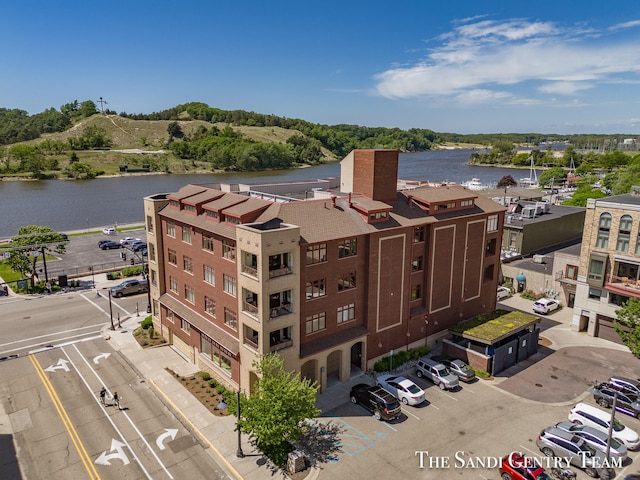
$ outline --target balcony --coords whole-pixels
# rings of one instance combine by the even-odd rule
[[[248,265],[243,264],[242,267],[242,273],[245,273],[257,279],[258,277],[258,271],[256,267]]]
[[[243,311],[246,312],[250,313],[252,315],[257,317],[258,315],[258,306],[253,304],[246,301],[243,301]]]
[[[288,266],[280,266],[282,267],[271,269],[270,267],[269,274],[269,279],[274,278],[282,276],[291,274],[292,272],[292,268]]]
[[[621,292],[628,295],[640,298],[640,279],[629,277],[624,276],[610,275],[607,282],[606,281],[605,286],[608,290],[616,292]]]
[[[270,345],[270,352],[275,352],[292,346],[293,345],[293,341],[289,339],[283,339],[277,343]]]
[[[259,350],[258,341],[258,339],[256,338],[250,338],[246,337],[244,340],[244,344],[245,344],[253,349],[257,351]]]
[[[293,312],[292,305],[289,303],[285,303],[275,306],[270,309],[270,319],[272,319],[285,315],[289,314]]]

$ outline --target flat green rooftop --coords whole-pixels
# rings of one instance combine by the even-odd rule
[[[513,311],[497,310],[487,314],[483,314],[461,323],[449,329],[453,335],[476,341],[483,344],[492,345],[503,339],[530,327],[539,321],[539,317],[519,311]]]

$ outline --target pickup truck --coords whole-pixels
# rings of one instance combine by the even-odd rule
[[[110,288],[111,295],[118,298],[122,297],[126,295],[141,293],[146,293],[149,287],[147,280],[128,279],[124,281],[118,285]]]

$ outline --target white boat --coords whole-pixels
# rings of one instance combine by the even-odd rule
[[[476,191],[481,190],[486,190],[490,188],[490,186],[485,184],[482,184],[478,178],[473,178],[472,180],[462,183],[463,184],[461,185],[470,190]]]
[[[539,186],[537,177],[537,173],[535,169],[534,161],[533,157],[530,157],[530,173],[529,177],[521,178],[519,181],[519,186],[525,188],[538,188]]]

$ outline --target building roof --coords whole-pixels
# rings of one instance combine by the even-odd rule
[[[475,193],[488,198],[517,198],[521,200],[541,200],[545,194],[543,191],[537,189],[512,186],[507,188],[506,194],[504,188],[499,188],[475,191]]]
[[[604,204],[610,204],[622,207],[622,209],[624,205],[635,206],[640,206],[640,195],[634,194],[623,194],[619,195],[597,199],[595,201],[597,206]]]
[[[248,213],[265,209],[271,205],[271,202],[255,198],[250,198],[243,202],[224,209],[224,213],[240,217]]]
[[[549,212],[537,215],[532,218],[525,217],[520,213],[507,213],[504,226],[505,229],[513,228],[517,229],[529,224],[544,222],[554,218],[557,218],[571,215],[575,215],[580,213],[585,214],[586,208],[580,207],[564,206],[549,204]],[[535,205],[535,202],[530,203],[526,202],[518,202],[523,207]],[[509,222],[508,216],[511,216],[511,222]]]
[[[450,333],[454,335],[478,342],[487,345],[493,345],[506,338],[528,328],[540,320],[538,317],[518,311],[505,312],[504,310],[498,310],[471,319],[461,323],[449,329]]]
[[[198,194],[207,190],[207,187],[200,185],[188,184],[179,189],[177,192],[168,195],[169,200],[181,200],[192,196]]]

